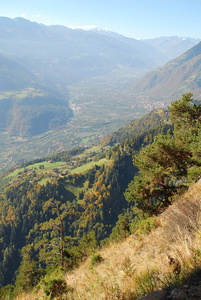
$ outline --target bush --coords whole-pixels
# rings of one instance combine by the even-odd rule
[[[96,253],[98,254],[93,254],[91,258],[90,266],[93,266],[97,264],[102,262],[103,260],[103,259],[100,253]]]
[[[143,219],[139,219],[135,221],[133,225],[132,232],[134,232],[138,231],[140,235],[141,234],[148,234],[152,230],[156,228],[160,225],[157,221],[157,218],[155,217],[150,217]]]
[[[121,214],[118,216],[118,220],[115,226],[114,228],[113,226],[112,232],[107,240],[106,238],[104,243],[103,244],[107,245],[107,242],[114,241],[122,241],[128,237],[131,233],[130,228],[130,222],[127,214]]]
[[[4,287],[0,290],[0,299],[3,300],[11,299],[11,295],[13,291],[14,287],[13,285],[8,285]]]
[[[44,283],[44,287],[43,290],[46,295],[50,297],[50,299],[54,299],[56,297],[61,297],[64,293],[68,292],[69,288],[68,288],[65,280],[61,278],[59,279],[54,279],[48,280],[48,281]]]

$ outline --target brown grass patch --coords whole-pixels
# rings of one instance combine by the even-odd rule
[[[200,219],[201,215],[201,182],[197,182],[184,196],[174,201],[176,202],[166,210],[162,215],[158,217],[158,228],[154,229],[148,234],[143,236],[136,234],[129,237],[128,239],[121,243],[114,244],[107,248],[99,251],[104,260],[101,263],[93,268],[89,268],[90,258],[78,269],[70,273],[66,274],[67,283],[74,288],[75,292],[71,295],[72,299],[136,299],[140,296],[148,292],[162,289],[173,281],[181,282],[183,277],[190,273],[195,266],[195,254],[201,247],[200,237],[201,233]],[[196,262],[201,265],[201,263],[197,257]],[[175,263],[170,263],[172,258]]]

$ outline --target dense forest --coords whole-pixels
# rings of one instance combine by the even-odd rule
[[[15,171],[8,172],[2,179],[0,198],[0,272],[1,295],[5,295],[5,291],[10,292],[14,298],[20,292],[30,290],[40,282],[41,276],[56,268],[61,267],[64,272],[75,268],[98,247],[107,245],[113,241],[123,239],[136,229],[137,221],[161,213],[174,201],[176,195],[181,194],[188,188],[189,184],[198,179],[201,168],[201,150],[200,144],[201,124],[201,105],[193,102],[191,93],[182,96],[182,99],[172,103],[168,112],[150,113],[151,117],[143,117],[135,126],[133,135],[128,134],[129,128],[134,128],[133,123],[107,138],[93,149],[78,148],[70,151],[64,151],[38,161],[29,162],[19,167],[17,175],[17,180],[13,180]],[[63,162],[62,171],[53,164]],[[48,160],[53,166],[49,173],[47,166]],[[31,165],[40,167],[34,169]]]

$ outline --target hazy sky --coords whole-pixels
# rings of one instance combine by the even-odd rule
[[[12,18],[19,17],[23,17],[27,19],[48,25],[55,24],[64,25],[68,27],[74,27],[89,28],[98,27],[123,34],[123,35],[139,39],[142,38],[151,38],[163,36],[179,36],[201,38],[201,19],[200,15],[201,9],[201,0],[28,0],[8,0],[1,3],[0,15]]]

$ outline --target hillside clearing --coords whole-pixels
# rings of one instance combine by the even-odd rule
[[[83,165],[72,170],[71,169],[71,173],[83,173],[85,172],[96,165],[99,166],[105,165],[106,166],[110,164],[111,164],[111,160],[106,160],[108,159],[104,158],[102,159],[101,159],[97,161],[92,161]]]

